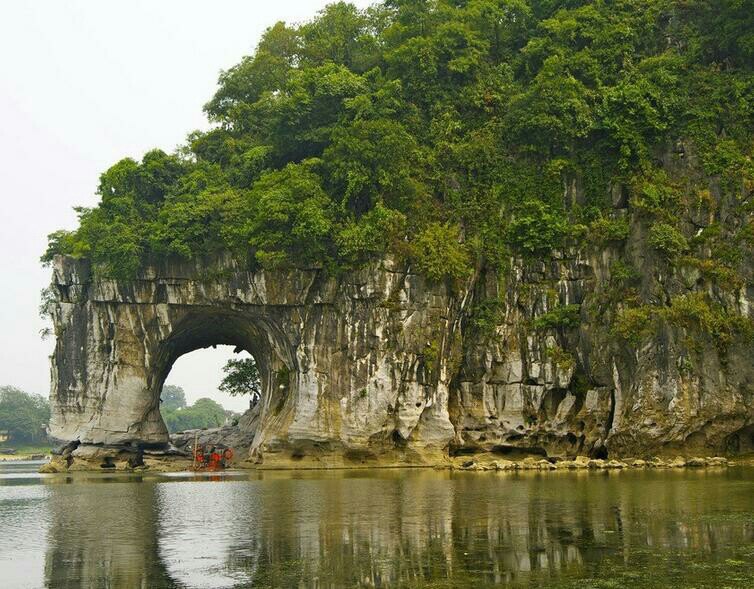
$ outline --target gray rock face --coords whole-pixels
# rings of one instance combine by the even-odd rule
[[[600,302],[608,293],[613,261],[629,254],[640,266],[643,252],[618,252],[607,248],[592,256],[577,251],[542,264],[513,260],[506,277],[480,272],[463,285],[431,283],[390,260],[334,278],[317,269],[285,272],[248,271],[229,257],[202,261],[154,263],[132,281],[114,281],[95,277],[86,261],[59,257],[54,264],[54,322],[57,344],[52,360],[52,436],[62,443],[78,441],[83,445],[167,444],[169,438],[158,409],[161,386],[178,356],[210,345],[229,344],[248,350],[257,360],[263,380],[264,398],[243,424],[253,460],[286,462],[311,453],[392,455],[406,461],[434,461],[445,454],[485,451],[563,456],[589,455],[597,458],[690,452],[700,455],[752,450],[754,429],[752,345],[746,340],[731,342],[723,357],[712,342],[701,339],[690,345],[685,330],[667,325],[637,348],[615,338]],[[577,327],[552,326],[537,320],[562,305],[580,305]],[[752,291],[723,302],[747,315]]]
[[[255,407],[246,412],[237,425],[228,425],[217,428],[211,428],[199,430],[189,430],[175,433],[170,435],[170,443],[177,450],[186,454],[192,454],[194,442],[200,447],[209,449],[213,446],[220,446],[243,450],[251,448],[253,442],[259,415],[259,408]],[[243,460],[249,457],[242,454],[239,458]]]

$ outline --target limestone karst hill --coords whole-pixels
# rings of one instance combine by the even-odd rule
[[[265,33],[255,53],[221,75],[218,91],[205,108],[214,128],[193,134],[175,155],[153,150],[138,161],[124,158],[101,176],[99,206],[81,210],[78,230],[53,233],[44,260],[55,266],[48,302],[58,341],[53,361],[52,434],[61,441],[90,445],[167,442],[157,406],[160,387],[175,358],[197,347],[229,342],[252,352],[264,376],[264,400],[243,424],[255,436],[250,453],[256,460],[298,462],[321,454],[356,460],[388,455],[399,461],[430,461],[450,453],[486,451],[605,457],[659,453],[739,453],[754,450],[754,310],[754,162],[754,6],[751,0],[622,0],[618,2],[568,0],[387,0],[363,11],[339,1],[308,22],[294,27],[279,22]]]

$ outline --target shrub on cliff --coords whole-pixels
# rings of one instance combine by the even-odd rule
[[[508,243],[515,249],[527,255],[545,255],[562,244],[566,233],[566,224],[563,217],[546,204],[538,201],[527,201],[513,215],[508,225],[507,238]]]
[[[652,226],[649,232],[647,243],[656,250],[668,257],[675,257],[688,250],[688,242],[680,231],[671,225],[666,223],[659,223]]]
[[[581,305],[563,305],[555,308],[541,315],[533,320],[532,325],[535,329],[572,329],[578,327],[581,321]]]
[[[460,242],[458,227],[445,224],[431,223],[418,236],[415,244],[414,255],[418,270],[432,280],[440,280],[447,277],[456,280],[464,278],[470,271],[470,264],[468,252]]]

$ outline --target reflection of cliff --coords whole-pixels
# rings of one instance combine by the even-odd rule
[[[264,518],[267,527],[262,533],[257,580],[262,585],[275,582],[288,587],[316,578],[325,586],[389,586],[406,582],[464,578],[475,570],[490,582],[510,581],[534,569],[558,568],[581,562],[581,554],[575,540],[563,539],[560,532],[572,525],[564,515],[553,517],[530,495],[532,480],[516,481],[494,477],[462,477],[427,472],[406,476],[387,474],[380,478],[334,478],[330,480],[274,481],[260,485],[262,505],[275,504],[276,515]]]
[[[737,485],[734,477],[746,477],[746,471],[732,470],[724,473],[666,471],[538,474],[456,473],[431,471],[310,474],[262,473],[258,479],[226,482],[195,481],[130,484],[61,484],[48,486],[50,518],[46,572],[47,586],[172,587],[409,586],[447,582],[452,585],[535,584],[566,576],[573,579],[623,566],[638,571],[661,565],[663,555],[700,562],[729,558],[736,546],[754,545],[754,528],[745,516],[754,510],[750,483]],[[726,517],[714,517],[714,506],[723,507]]]
[[[723,504],[730,488],[719,475],[662,473],[626,473],[622,475],[566,474],[562,477],[532,474],[523,476],[456,474],[423,472],[406,475],[387,473],[377,478],[290,479],[288,475],[266,475],[262,481],[233,488],[232,514],[216,533],[232,539],[222,568],[224,576],[245,576],[258,586],[309,586],[314,578],[323,586],[390,586],[441,579],[496,583],[525,582],[568,574],[579,575],[608,558],[624,564],[644,565],[661,551],[686,551],[697,560],[754,540],[754,529],[743,521],[716,522],[702,517],[710,505]]]
[[[259,556],[259,537],[263,529],[257,518],[267,511],[273,516],[275,512],[275,504],[261,505],[253,486],[238,482],[192,482],[157,484],[155,496],[158,525],[156,543],[159,556],[173,580],[181,586],[213,589],[240,585],[247,586],[256,569],[255,563]],[[233,542],[243,538],[242,547],[234,551]]]
[[[55,588],[106,587],[116,589],[174,587],[157,557],[155,521],[155,484],[106,483],[102,478],[91,480],[101,484],[65,484],[58,479],[49,486],[48,500],[50,516],[45,573],[46,586]]]

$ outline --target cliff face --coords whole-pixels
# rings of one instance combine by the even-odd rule
[[[282,273],[250,273],[238,268],[231,259],[214,260],[206,264],[168,264],[148,268],[140,277],[129,283],[92,279],[87,262],[57,258],[53,283],[57,298],[54,317],[57,345],[53,358],[53,413],[50,432],[57,440],[94,444],[166,443],[167,435],[159,413],[159,392],[173,362],[184,353],[210,345],[229,344],[248,350],[257,360],[265,392],[263,400],[244,423],[256,432],[251,452],[260,459],[266,454],[282,453],[295,460],[314,452],[357,455],[396,449],[402,454],[443,450],[456,435],[449,415],[449,356],[439,347],[428,360],[428,345],[459,330],[460,304],[443,286],[428,287],[422,280],[386,263],[339,279],[327,279],[317,270]]]
[[[616,334],[616,315],[626,305],[615,275],[629,263],[640,270],[631,293],[661,309],[674,309],[672,301],[698,293],[713,298],[723,311],[745,319],[750,312],[754,289],[742,286],[731,293],[705,284],[698,268],[671,268],[644,245],[642,221],[632,217],[629,238],[620,244],[600,244],[557,254],[547,263],[514,259],[504,276],[479,271],[464,284],[431,283],[388,259],[356,272],[329,278],[320,270],[251,273],[230,259],[149,265],[134,281],[118,282],[93,277],[87,262],[58,257],[54,269],[54,319],[57,345],[52,361],[52,436],[61,442],[77,441],[84,445],[164,444],[169,440],[159,413],[159,392],[173,362],[184,353],[209,345],[230,344],[248,350],[256,359],[263,377],[264,399],[242,423],[253,435],[251,457],[266,463],[302,463],[329,454],[347,463],[384,455],[401,462],[431,462],[448,453],[488,451],[605,457],[687,452],[702,454],[746,452],[754,449],[754,368],[750,335],[732,330],[724,342],[698,325],[660,313],[639,315],[637,338]],[[618,205],[615,217],[630,215]]]
[[[579,255],[542,265],[516,267],[501,294],[491,280],[481,288],[488,297],[498,293],[505,302],[502,321],[487,336],[468,340],[461,368],[452,387],[451,413],[459,444],[503,451],[498,445],[541,449],[552,455],[627,456],[684,452],[691,453],[735,452],[752,450],[752,384],[751,343],[745,336],[722,352],[711,334],[673,324],[667,320],[645,319],[650,334],[634,342],[617,337],[612,304],[612,275],[621,253],[609,248],[596,255]],[[578,309],[577,326],[550,327],[554,304]],[[747,311],[752,292],[727,302],[731,307]],[[641,265],[645,252],[635,251]]]

